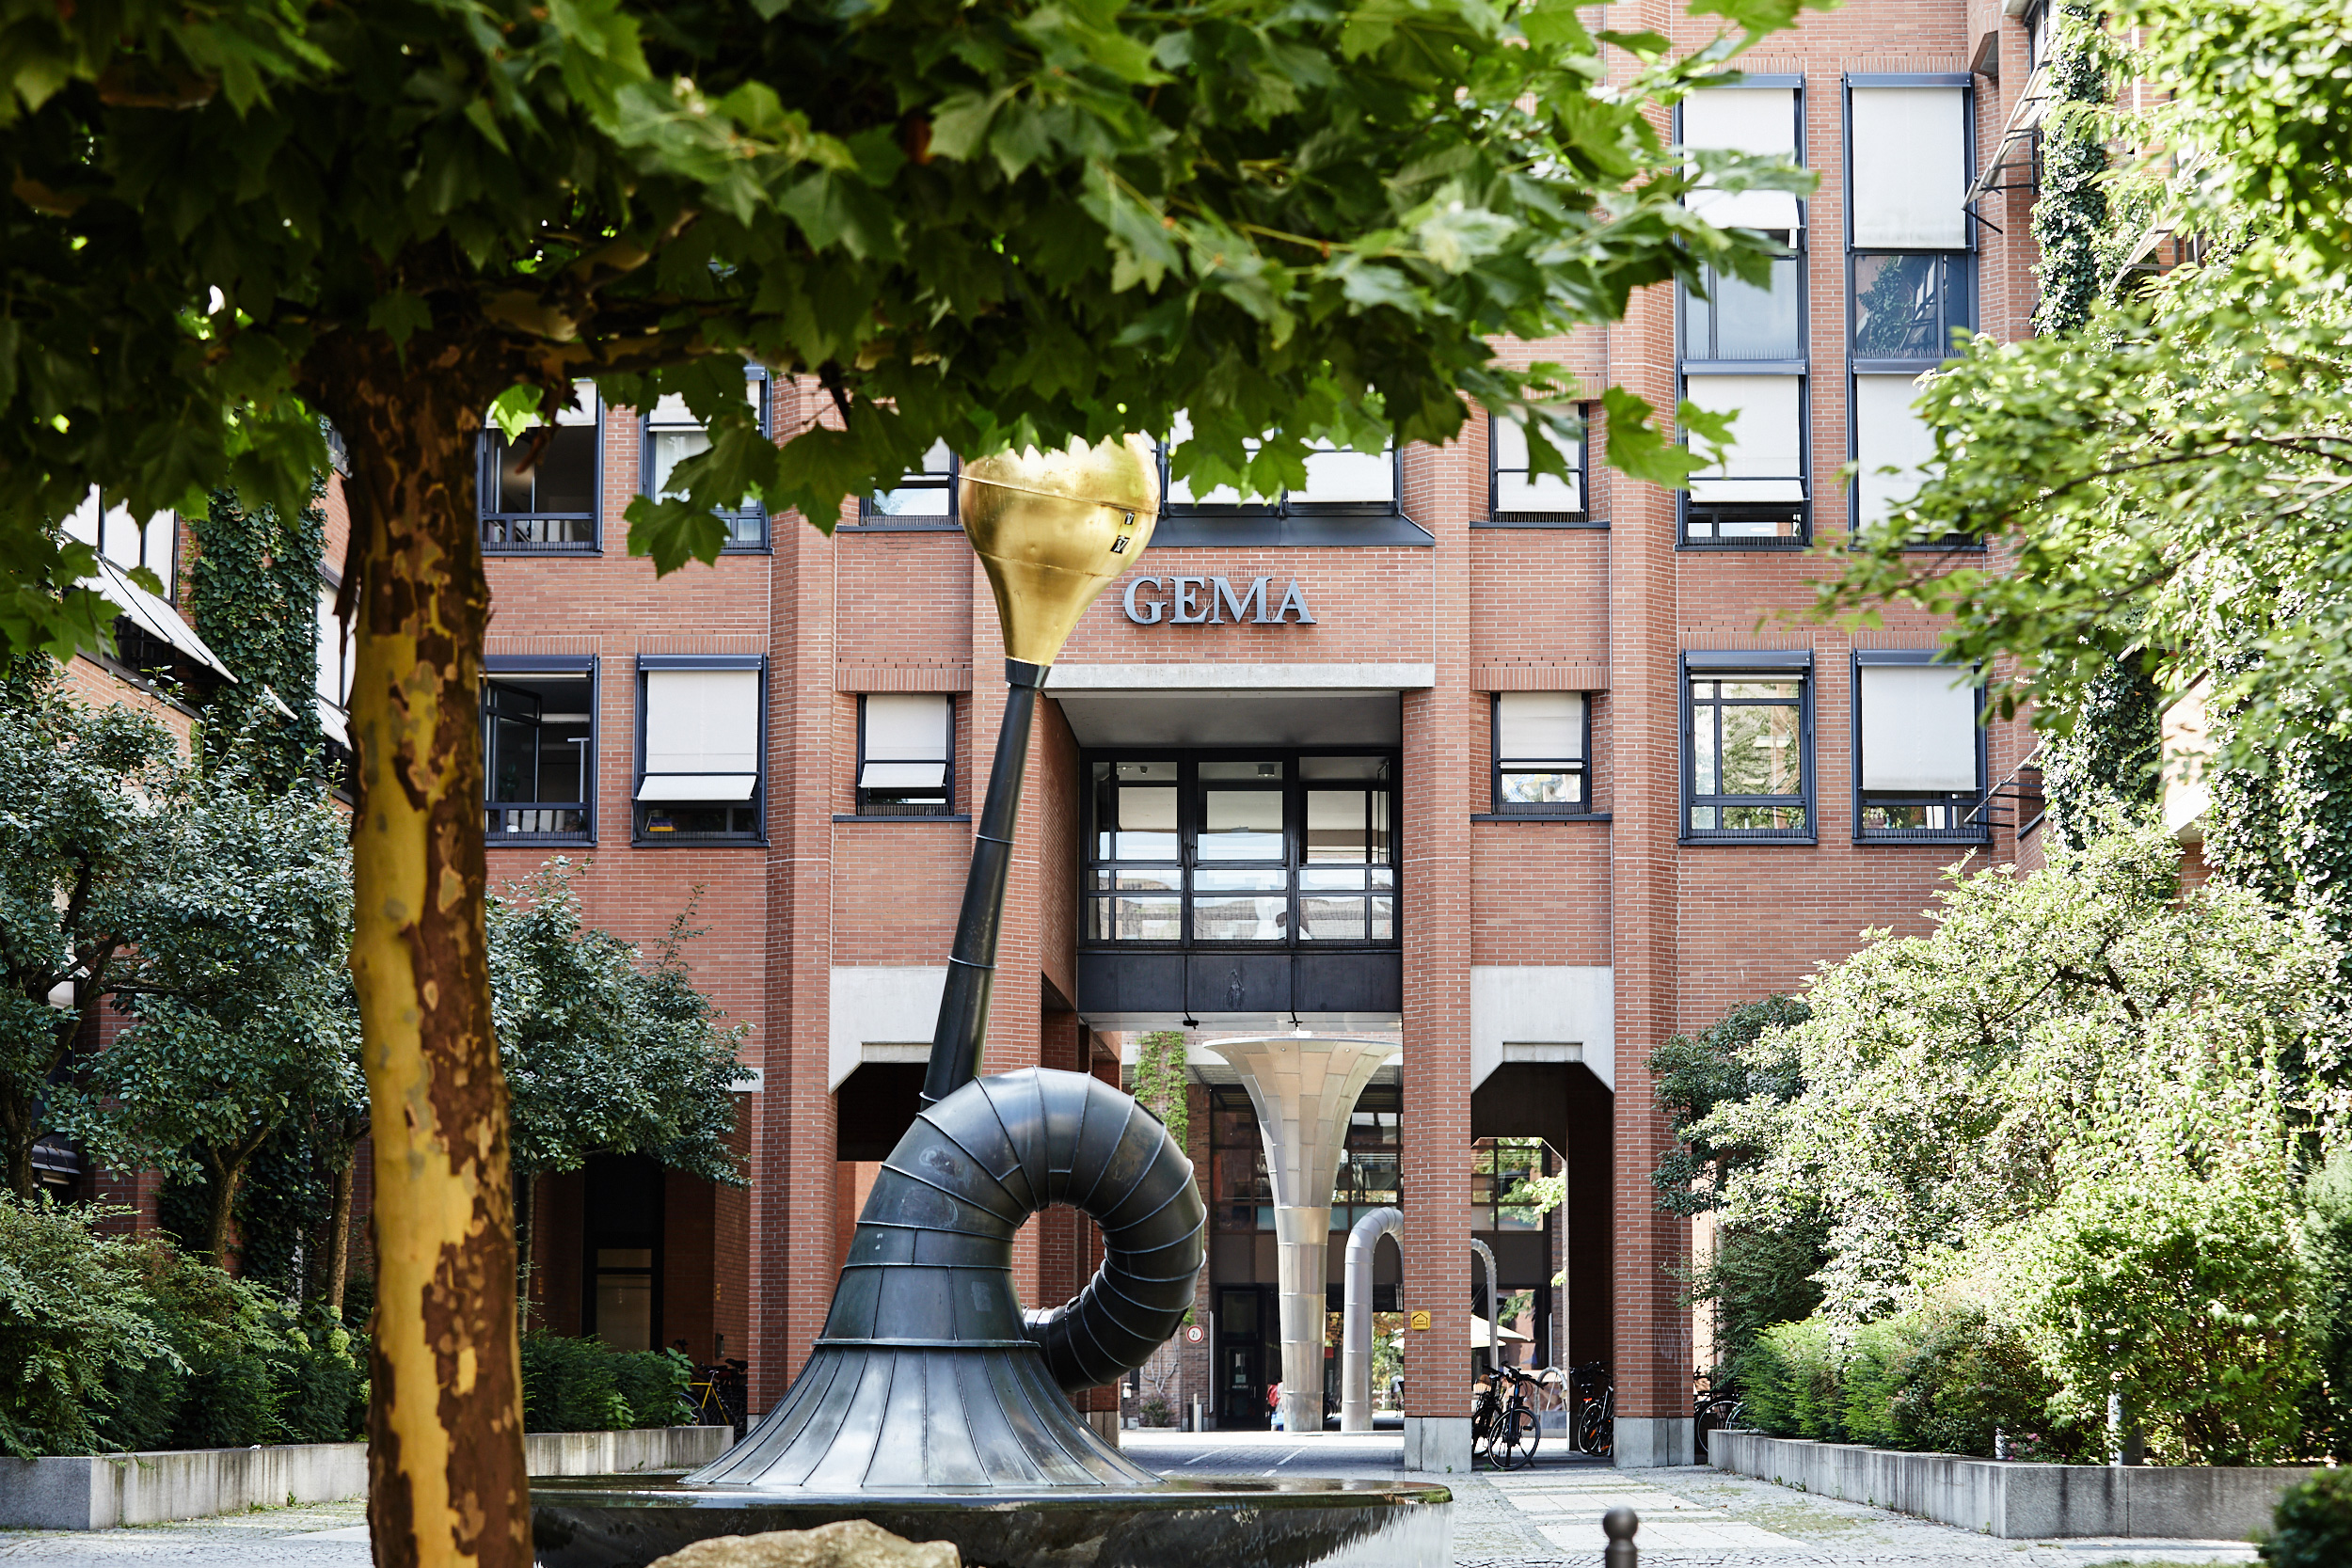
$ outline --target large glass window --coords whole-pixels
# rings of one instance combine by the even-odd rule
[[[576,399],[580,406],[557,408],[550,423],[532,427],[512,441],[494,425],[483,433],[480,464],[480,508],[484,548],[492,551],[593,551],[596,546],[600,404],[593,387],[580,383]]]
[[[526,668],[502,659],[485,675],[481,708],[485,766],[485,833],[489,842],[586,841],[593,832],[596,678],[592,661],[582,659],[566,668]]]
[[[1701,409],[1728,418],[1731,438],[1718,461],[1693,474],[1683,505],[1683,543],[1696,546],[1796,546],[1808,537],[1809,484],[1804,437],[1806,427],[1804,376],[1786,373],[1689,374],[1683,395]]]
[[[1530,1183],[1557,1171],[1556,1157],[1540,1137],[1496,1137],[1474,1141],[1471,1181],[1472,1230],[1477,1231],[1542,1230],[1545,1221]]]
[[[1686,656],[1685,837],[1811,841],[1815,832],[1811,773],[1811,679],[1809,667],[1759,662],[1744,669]]]
[[[1853,258],[1851,354],[1856,360],[1888,360],[1931,364],[1953,353],[1951,331],[1968,326],[1973,319],[1968,298],[1966,258],[1942,254],[1858,254]]]
[[[1196,494],[1191,482],[1175,478],[1168,467],[1168,456],[1191,437],[1189,416],[1179,411],[1168,437],[1160,444],[1166,508],[1174,513],[1282,515],[1295,513],[1388,514],[1398,510],[1399,474],[1396,451],[1392,442],[1377,452],[1360,452],[1323,441],[1312,444],[1306,459],[1306,483],[1301,489],[1281,491],[1276,498],[1246,497],[1231,486],[1216,486]],[[1244,442],[1245,456],[1254,456],[1261,443],[1254,440]]]
[[[1705,296],[1686,288],[1682,292],[1682,354],[1684,360],[1794,361],[1805,357],[1799,260],[1792,254],[1773,260],[1765,282],[1749,283],[1710,264],[1706,268]]]
[[[1864,650],[1854,655],[1856,838],[1862,841],[1981,840],[1989,835],[1979,810],[1983,797],[1982,737],[1979,688],[1971,670],[1934,662],[1931,652]]]
[[[1392,755],[1267,752],[1257,754],[1089,758],[1089,854],[1084,937],[1089,942],[1391,943],[1396,939]]]
[[[677,466],[710,449],[710,437],[705,426],[694,418],[682,396],[672,394],[663,397],[646,419],[645,487],[647,494],[665,499],[684,493],[684,485],[673,483]],[[727,527],[723,550],[758,550],[768,545],[768,517],[763,502],[748,497],[716,514]],[[771,432],[768,376],[763,367],[753,367],[746,374],[746,391],[764,434]]]
[[[1531,467],[1528,436],[1524,427],[1498,417],[1490,421],[1490,516],[1497,520],[1579,521],[1585,518],[1584,476],[1587,454],[1584,442],[1565,452],[1571,471],[1568,477],[1535,472]]]
[[[637,842],[644,844],[755,842],[761,836],[764,762],[762,710],[764,666],[758,658],[723,656],[641,656],[639,674],[641,760],[635,793]]]
[[[1273,1232],[1274,1199],[1256,1113],[1246,1088],[1219,1085],[1210,1089],[1210,1205],[1213,1227],[1225,1232]],[[1401,1180],[1401,1092],[1393,1084],[1375,1084],[1362,1090],[1349,1122],[1330,1199],[1330,1230],[1344,1233],[1370,1210],[1402,1206],[1404,1196]]]

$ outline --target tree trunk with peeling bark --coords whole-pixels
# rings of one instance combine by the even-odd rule
[[[474,502],[476,437],[488,399],[511,378],[421,334],[401,357],[354,343],[318,354],[309,396],[328,412],[350,445],[352,544],[346,575],[358,651],[350,708],[360,790],[353,820],[355,910],[353,965],[360,1008],[373,1148],[376,1295],[370,1342],[370,1522],[375,1562],[385,1568],[528,1568],[532,1559],[522,1427],[506,1095],[492,1031],[484,912],[483,761],[477,715],[482,643],[489,611]]]

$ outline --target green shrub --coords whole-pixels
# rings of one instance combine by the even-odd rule
[[[1838,1441],[1845,1439],[1842,1386],[1845,1354],[1836,1329],[1818,1317],[1776,1325],[1763,1331],[1737,1364],[1737,1376],[1745,1399],[1750,1421],[1772,1435]]]
[[[691,1423],[692,1411],[687,1397],[693,1368],[691,1360],[674,1349],[613,1354],[615,1388],[631,1412],[628,1425],[641,1429]]]
[[[2275,1513],[2273,1530],[2257,1544],[2259,1559],[2276,1568],[2339,1568],[2352,1560],[2352,1469],[2325,1469],[2283,1494]]]
[[[526,1432],[547,1432],[619,1430],[633,1425],[633,1412],[618,1389],[614,1354],[601,1341],[534,1333],[522,1339],[522,1371]]]
[[[142,1309],[141,1270],[132,1244],[103,1237],[93,1228],[99,1211],[56,1207],[44,1198],[29,1204],[0,1192],[0,1448],[20,1458],[95,1450],[108,1444],[99,1429],[112,1413],[111,1373],[119,1368],[155,1362],[169,1368],[172,1351]]]
[[[2057,1386],[2039,1368],[2018,1333],[1972,1305],[1938,1304],[1856,1329],[1844,1374],[1844,1420],[1851,1440],[1901,1449],[1992,1457],[1996,1433],[2006,1433],[2048,1457],[2054,1443],[2047,1405]]]
[[[2352,1460],[2352,1151],[2339,1152],[2306,1182],[2299,1237],[2305,1278],[2304,1336],[2312,1348],[2319,1376],[2307,1409],[2306,1425],[2328,1452],[2340,1461]]]
[[[350,1440],[364,1435],[366,1375],[350,1332],[322,1310],[314,1310],[292,1327],[272,1374],[281,1395],[278,1414],[284,1442],[316,1443]]]

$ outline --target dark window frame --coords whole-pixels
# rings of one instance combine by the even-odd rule
[[[713,514],[728,524],[728,535],[722,546],[721,554],[756,555],[772,553],[771,517],[763,500],[747,495],[739,508],[716,510]],[[761,435],[773,438],[773,383],[767,367],[756,363],[746,363],[746,381],[758,387],[756,399]],[[638,492],[646,497],[653,496],[655,426],[650,409],[640,415],[641,459]],[[740,525],[746,521],[756,523],[756,540],[746,542],[736,537]]]
[[[544,543],[493,541],[493,524],[510,524],[516,519],[580,520],[582,513],[523,513],[493,512],[486,504],[495,485],[496,461],[502,435],[495,426],[486,426],[477,436],[477,525],[485,555],[504,557],[590,556],[602,554],[603,490],[606,460],[605,420],[607,409],[600,388],[592,393],[592,422],[585,427],[594,432],[595,451],[591,487],[591,507],[585,517],[589,524],[590,540]]]
[[[501,832],[491,824],[492,814],[532,807],[540,809],[574,804],[570,802],[494,802],[487,799],[490,786],[489,749],[485,737],[483,804],[486,848],[548,845],[595,845],[597,841],[597,780],[601,745],[601,662],[596,656],[485,656],[481,663],[484,682],[502,676],[586,674],[588,687],[589,739],[582,764],[582,801],[585,829],[578,832]]]
[[[960,506],[961,454],[950,449],[945,484],[916,483],[915,488],[940,488],[946,499],[944,514],[900,515],[876,511],[873,493],[860,496],[857,522],[848,527],[866,531],[930,532],[960,532],[961,529]],[[906,487],[907,479],[930,474],[937,470],[914,470],[900,481],[900,487]]]
[[[1938,650],[1854,649],[1850,652],[1850,800],[1853,842],[1858,845],[1951,844],[1985,845],[1993,840],[1985,808],[1989,787],[1989,732],[1984,722],[1987,695],[1980,677],[1974,689],[1976,724],[1976,785],[1972,795],[1916,795],[1866,801],[1866,792],[1885,797],[1896,792],[1867,792],[1863,788],[1863,668],[1870,666],[1937,666],[1946,664]],[[1864,821],[1865,808],[1870,805],[1930,805],[1966,813],[1961,827],[1946,829],[1868,828]]]
[[[1389,503],[1294,501],[1287,491],[1273,500],[1252,499],[1232,503],[1168,502],[1170,446],[1164,436],[1154,442],[1163,508],[1151,543],[1165,547],[1215,547],[1293,546],[1335,547],[1380,546],[1434,546],[1436,537],[1404,512],[1403,443],[1391,443],[1393,499]]]
[[[956,692],[912,692],[908,693],[859,693],[857,700],[855,771],[853,775],[853,807],[856,819],[895,820],[936,820],[957,816],[957,711]],[[943,787],[944,800],[937,809],[877,811],[863,782],[866,759],[866,723],[868,700],[875,695],[900,695],[936,697],[946,704],[946,751]]]
[[[1505,768],[1500,752],[1501,718],[1504,697],[1528,693],[1490,692],[1489,732],[1490,747],[1490,812],[1493,816],[1516,819],[1537,819],[1589,816],[1594,815],[1593,710],[1595,693],[1585,690],[1570,693],[1582,698],[1581,753],[1575,769],[1581,783],[1582,804],[1570,807],[1548,803],[1514,803],[1503,800],[1502,783]],[[1530,771],[1534,769],[1517,768],[1513,771]]]
[[[1797,379],[1799,474],[1804,499],[1793,502],[1699,502],[1687,489],[1677,492],[1677,549],[1702,552],[1782,552],[1808,548],[1815,533],[1811,378],[1810,215],[1808,198],[1797,198],[1797,227],[1788,236],[1787,255],[1796,265],[1799,356],[1792,359],[1738,360],[1693,353],[1689,341],[1690,298],[1687,286],[1677,283],[1675,318],[1677,397],[1687,397],[1692,374],[1793,375]],[[1751,73],[1735,83],[1719,84],[1724,90],[1762,89],[1791,91],[1795,164],[1810,167],[1806,140],[1807,89],[1802,74]],[[1694,514],[1719,530],[1725,524],[1773,521],[1794,516],[1795,531],[1791,536],[1707,535],[1693,533]],[[1678,103],[1673,113],[1673,135],[1678,143],[1683,135],[1682,107]],[[1690,437],[1686,431],[1679,437],[1687,447]]]
[[[1082,790],[1077,946],[1088,952],[1193,952],[1287,954],[1338,952],[1390,952],[1401,949],[1405,934],[1401,828],[1404,807],[1401,747],[1394,745],[1200,748],[1136,747],[1089,748],[1079,754]],[[1194,936],[1195,872],[1205,864],[1198,850],[1197,818],[1201,788],[1198,766],[1201,761],[1284,761],[1284,869],[1288,915],[1287,934],[1279,941],[1197,940]],[[1296,764],[1303,758],[1376,756],[1389,760],[1389,887],[1366,886],[1364,896],[1389,896],[1391,936],[1382,938],[1305,940],[1300,937],[1299,900],[1315,893],[1301,888],[1299,873],[1311,864],[1304,860],[1305,792],[1310,786]],[[1103,763],[1172,761],[1179,765],[1175,861],[1099,858],[1093,765]],[[1116,893],[1098,887],[1098,872],[1126,864],[1176,869],[1181,935],[1176,941],[1133,941],[1089,936],[1092,904]],[[1245,868],[1242,862],[1205,862],[1209,870]],[[1345,782],[1329,781],[1327,787],[1347,788]]]
[[[1523,529],[1607,529],[1608,519],[1595,519],[1591,490],[1590,429],[1593,403],[1581,400],[1575,406],[1585,423],[1574,452],[1581,508],[1572,512],[1503,511],[1500,502],[1500,483],[1504,471],[1499,467],[1499,446],[1494,434],[1497,418],[1488,415],[1486,510],[1485,517],[1471,519],[1471,528]]]
[[[764,847],[768,845],[767,788],[770,781],[770,669],[766,655],[644,655],[636,657],[633,697],[634,753],[628,795],[631,847],[705,848]],[[647,675],[658,671],[757,671],[755,780],[749,799],[740,804],[751,813],[754,828],[748,832],[649,834],[644,828],[644,802],[637,799],[646,774]],[[717,802],[733,808],[736,802]]]
[[[1819,842],[1820,820],[1816,741],[1818,678],[1811,649],[1796,650],[1685,651],[1678,659],[1679,745],[1677,843],[1684,845],[1814,846]],[[1693,679],[1732,679],[1740,676],[1799,680],[1799,763],[1803,784],[1797,796],[1751,797],[1718,794],[1700,796],[1695,788],[1694,707],[1690,688]],[[1697,806],[1780,806],[1800,803],[1806,818],[1804,829],[1692,829],[1691,814]]]

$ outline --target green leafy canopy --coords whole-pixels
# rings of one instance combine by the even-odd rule
[[[624,406],[676,391],[713,430],[712,450],[680,467],[684,495],[631,503],[630,548],[665,572],[721,548],[716,508],[752,492],[829,528],[844,498],[891,482],[939,439],[969,453],[1193,423],[1179,476],[1264,488],[1300,482],[1309,440],[1446,439],[1474,404],[1530,424],[1537,467],[1557,472],[1579,429],[1562,368],[1500,364],[1495,346],[1615,318],[1632,289],[1717,266],[1759,276],[1765,242],[1697,221],[1679,201],[1700,171],[1659,135],[1649,116],[1797,12],[1796,0],[1714,0],[1724,35],[1678,58],[1654,35],[1591,35],[1569,0],[1079,0],[1075,3],[571,0],[399,0],[359,7],[239,0],[191,9],[129,0],[59,8],[24,0],[0,24],[0,238],[12,277],[0,318],[0,640],[64,648],[94,641],[108,615],[60,592],[90,564],[50,529],[94,486],[143,512],[231,485],[250,509],[297,518],[325,454],[313,411],[330,416],[364,468],[383,431],[411,420],[519,423],[573,399],[580,377]],[[745,355],[822,387],[829,407],[780,448],[757,434],[736,368]],[[1645,404],[1613,392],[1612,462],[1677,483],[1692,455],[1645,436]],[[1708,154],[1703,171],[1726,187],[1808,185],[1786,162]]]

